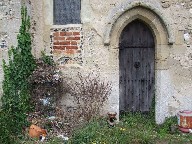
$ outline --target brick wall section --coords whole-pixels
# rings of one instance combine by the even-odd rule
[[[81,40],[83,36],[82,37],[81,28],[65,28],[63,29],[52,29],[52,35],[51,33],[52,41],[52,49],[53,51],[57,50],[61,50],[66,52],[70,52],[68,51],[75,53],[80,52],[80,49],[82,44]]]
[[[66,59],[66,56],[72,63],[76,63],[80,64],[82,63],[81,56],[83,41],[83,35],[82,28],[80,27],[67,27],[63,28],[52,28],[51,31],[51,36],[50,34],[51,40],[51,52],[55,58],[57,60],[63,58],[61,59]],[[60,62],[58,63],[62,63],[64,62]]]
[[[67,50],[68,49],[78,49],[78,45],[77,44],[79,43],[80,39],[80,32],[57,32],[53,33],[54,38],[53,36],[53,39],[54,41],[53,46],[54,44],[53,49]]]

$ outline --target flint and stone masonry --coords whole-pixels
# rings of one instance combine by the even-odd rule
[[[192,34],[192,2],[189,0],[104,0],[81,0],[80,23],[76,24],[54,25],[54,19],[53,0],[35,0],[31,1],[27,0],[0,0],[0,52],[1,50],[0,59],[5,58],[8,48],[12,45],[16,45],[16,36],[18,32],[20,24],[20,6],[25,1],[30,13],[32,26],[33,50],[34,56],[39,57],[42,50],[46,50],[47,54],[52,55],[54,59],[59,65],[60,69],[63,73],[63,76],[75,79],[77,72],[85,74],[92,72],[99,74],[103,80],[111,81],[113,88],[102,114],[105,114],[109,111],[119,112],[119,39],[124,27],[136,19],[142,20],[151,29],[155,43],[155,88],[156,110],[156,123],[162,123],[166,117],[176,115],[179,110],[192,110]],[[73,105],[70,96],[63,94],[63,104],[68,106]],[[1,66],[0,82],[2,86],[3,71]]]

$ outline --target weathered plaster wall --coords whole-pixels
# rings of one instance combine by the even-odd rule
[[[47,43],[47,46],[44,39],[45,36],[43,35],[47,34],[45,32],[44,26],[45,28],[44,21],[44,16],[46,16],[43,12],[44,7],[43,2],[42,0],[30,0],[29,8],[30,12],[31,20],[31,28],[33,43],[33,51],[32,51],[35,57],[40,57],[41,53],[41,51],[46,50],[48,44],[50,43]]]
[[[172,16],[173,20],[173,24],[175,32],[175,43],[170,49],[170,54],[168,58],[169,60],[169,70],[170,76],[169,81],[170,83],[171,95],[169,99],[167,104],[168,106],[168,111],[167,111],[169,115],[173,115],[180,110],[188,109],[192,110],[192,82],[191,84],[192,78],[191,56],[192,48],[192,16],[192,2],[189,0],[184,0],[180,1],[170,1],[170,7],[166,8],[164,12],[169,12]]]

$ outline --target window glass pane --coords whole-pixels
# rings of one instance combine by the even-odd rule
[[[58,25],[67,24],[76,24],[80,23],[80,14],[81,4],[81,0],[54,0],[54,24],[60,24]]]

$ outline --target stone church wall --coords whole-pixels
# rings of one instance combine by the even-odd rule
[[[85,74],[92,72],[100,74],[103,80],[112,81],[113,89],[105,108],[105,112],[110,111],[119,111],[119,74],[118,51],[118,40],[112,38],[110,34],[109,38],[115,45],[106,43],[106,39],[107,28],[111,20],[115,24],[120,19],[115,20],[119,13],[126,12],[126,9],[134,3],[139,7],[145,6],[146,9],[150,9],[150,11],[158,14],[157,18],[150,22],[158,25],[157,19],[163,20],[159,24],[164,23],[166,28],[167,26],[171,34],[171,38],[170,42],[165,36],[165,42],[160,47],[156,49],[156,89],[155,93],[156,97],[156,119],[157,123],[162,123],[165,118],[175,114],[180,110],[188,109],[192,110],[192,37],[192,4],[191,0],[104,0],[81,0],[81,24],[57,25],[53,25],[53,0],[32,0],[27,2],[31,17],[33,40],[33,52],[36,57],[39,57],[42,50],[46,50],[47,54],[53,55],[55,61],[59,63],[60,69],[62,70],[65,77],[72,77],[74,80],[78,71]],[[5,58],[7,49],[12,45],[16,45],[16,35],[18,32],[20,20],[20,7],[21,3],[16,0],[0,0],[0,23],[1,50],[0,59]],[[120,34],[120,31],[114,31],[112,34]],[[3,74],[0,74],[0,78],[1,82]],[[126,19],[130,19],[128,15]],[[70,101],[70,97],[66,102]],[[63,105],[67,105],[64,101]],[[118,16],[120,17],[124,14]]]

